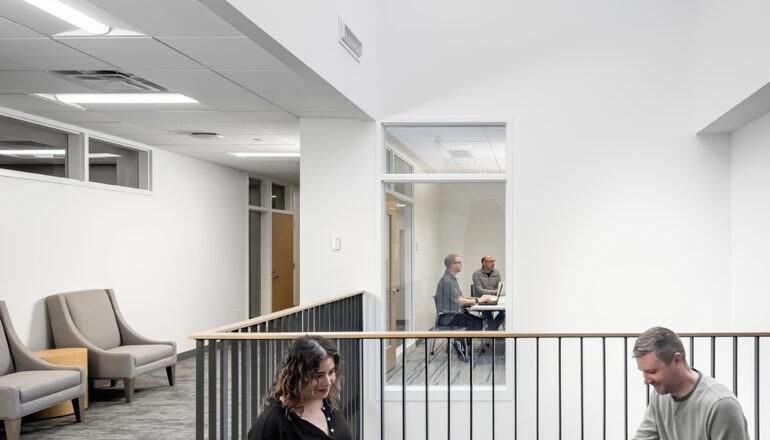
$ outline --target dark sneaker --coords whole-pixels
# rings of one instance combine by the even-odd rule
[[[457,353],[459,359],[464,362],[468,362],[467,361],[466,347],[463,341],[459,339],[454,339],[454,344],[453,344]]]

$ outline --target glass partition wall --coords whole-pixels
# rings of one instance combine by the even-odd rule
[[[482,268],[482,257],[491,256],[503,281],[507,281],[506,208],[507,176],[506,171],[506,124],[445,124],[425,125],[405,124],[383,125],[384,144],[382,185],[384,209],[383,228],[383,246],[386,329],[390,331],[423,331],[435,328],[437,312],[434,298],[439,281],[447,269],[444,261],[448,254],[457,254],[461,263],[453,271],[463,296],[471,297],[474,272]],[[454,385],[467,383],[461,370],[468,367],[454,350],[454,341],[439,341],[431,349],[428,363],[423,367],[423,347],[416,347],[414,342],[395,340],[385,344],[385,356],[387,383],[394,384],[406,379],[408,384],[445,383],[445,365],[449,362],[460,366]],[[494,364],[501,369],[495,378],[495,383],[505,383],[505,346],[497,347],[495,362],[480,356],[491,357],[491,348],[483,340],[476,340],[468,350],[474,350],[474,374],[487,375]],[[486,317],[495,318],[504,313],[505,305],[502,311],[469,311],[483,322]]]

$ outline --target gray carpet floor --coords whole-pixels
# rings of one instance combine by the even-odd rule
[[[114,388],[99,388],[93,393],[89,408],[85,410],[83,423],[76,423],[74,415],[42,420],[23,420],[21,431],[21,439],[52,439],[60,440],[105,439],[109,440],[138,439],[191,439],[195,437],[195,358],[191,357],[178,362],[176,373],[176,383],[172,388],[168,385],[165,368],[136,378],[134,402],[126,404],[121,380]],[[4,429],[0,429],[0,438],[5,438]]]
[[[430,385],[446,385],[449,376],[452,385],[470,385],[471,362],[461,362],[452,348],[447,356],[446,339],[437,339],[432,357],[428,351],[428,380]],[[407,385],[425,385],[425,370],[426,366],[424,345],[421,341],[419,344],[408,346],[407,350],[405,374],[402,375],[402,356],[398,355],[395,367],[386,373],[387,385],[401,385],[403,376],[405,376]],[[473,339],[473,385],[488,385],[492,383],[492,351],[491,346],[485,346],[490,340]],[[498,339],[495,346],[494,370],[495,374],[494,385],[505,385],[505,340]],[[482,353],[482,344],[484,344],[484,353]]]

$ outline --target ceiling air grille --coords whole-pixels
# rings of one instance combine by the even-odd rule
[[[165,88],[147,80],[132,74],[118,71],[108,70],[85,71],[79,70],[64,70],[50,72],[56,75],[67,80],[100,92],[108,93],[155,92],[167,92]]]

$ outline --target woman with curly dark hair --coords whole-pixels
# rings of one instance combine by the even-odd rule
[[[307,335],[298,339],[292,344],[285,362],[278,375],[275,383],[265,402],[264,409],[248,433],[248,440],[285,440],[328,439],[351,440],[352,436],[349,428],[341,412],[336,407],[340,386],[339,354],[334,344],[322,337]]]

